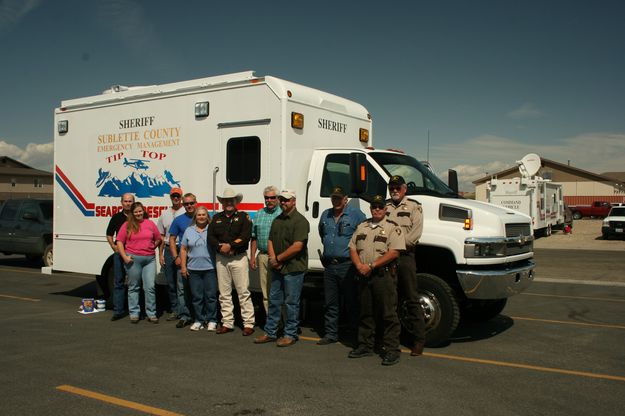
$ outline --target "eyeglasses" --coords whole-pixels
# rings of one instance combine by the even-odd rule
[[[184,202],[183,205],[186,206],[192,206],[196,204],[196,202]]]
[[[264,196],[264,199],[267,200],[274,200],[278,198],[277,196]]]

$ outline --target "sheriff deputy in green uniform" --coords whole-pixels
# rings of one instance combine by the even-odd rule
[[[396,223],[386,218],[386,209],[384,197],[377,194],[370,202],[371,218],[361,223],[353,234],[349,244],[350,256],[358,275],[361,310],[358,332],[358,346],[349,353],[348,358],[359,358],[372,355],[376,330],[376,323],[382,324],[384,328],[377,328],[377,332],[383,332],[383,339],[384,349],[382,365],[393,365],[399,362],[400,356],[399,347],[400,325],[397,313],[397,284],[396,261],[399,257],[401,251],[405,250],[405,241],[402,230]]]
[[[388,187],[391,198],[386,203],[387,217],[398,224],[402,229],[405,240],[406,250],[402,252],[398,261],[398,291],[406,306],[406,315],[403,324],[405,329],[412,335],[411,346],[411,356],[417,356],[422,354],[425,342],[425,326],[423,310],[418,300],[415,254],[415,247],[422,234],[423,222],[422,207],[418,202],[406,197],[407,187],[405,180],[402,176],[395,175],[389,180]]]

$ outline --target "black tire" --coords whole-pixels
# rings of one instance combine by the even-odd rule
[[[42,262],[45,267],[52,267],[53,265],[53,246],[52,244],[48,244],[44,250],[43,254],[41,258]]]
[[[426,328],[426,346],[433,347],[443,345],[448,343],[451,336],[456,329],[460,319],[460,312],[457,299],[455,293],[449,285],[442,279],[432,274],[424,273],[417,273],[419,299],[424,311],[425,324]]]
[[[582,218],[582,214],[578,211],[574,211],[572,214],[572,218],[575,220],[578,220]]]
[[[507,304],[507,298],[502,299],[484,300],[475,299],[467,301],[463,306],[462,315],[463,313],[463,318],[474,321],[483,322],[493,319],[501,313]]]

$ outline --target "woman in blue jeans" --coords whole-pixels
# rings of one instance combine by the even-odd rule
[[[210,217],[205,207],[198,207],[194,214],[190,225],[185,231],[181,240],[181,247],[180,251],[182,276],[189,279],[189,286],[191,290],[192,300],[196,320],[190,328],[193,331],[198,331],[205,327],[210,331],[215,331],[217,326],[217,278],[215,268],[214,252],[207,243],[207,233]]]
[[[135,202],[131,207],[131,214],[128,218],[127,222],[122,225],[117,235],[117,247],[125,266],[129,282],[128,289],[128,300],[130,319],[131,323],[138,323],[140,314],[139,293],[142,283],[145,296],[145,307],[149,323],[159,323],[156,315],[155,284],[156,267],[155,250],[162,242],[161,236],[155,224],[150,220],[144,218],[145,209],[140,202]]]

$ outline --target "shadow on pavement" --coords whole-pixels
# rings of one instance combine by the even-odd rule
[[[487,322],[479,322],[463,320],[451,338],[451,343],[472,342],[490,338],[498,335],[506,331],[514,325],[513,319],[504,315],[499,315]]]
[[[58,295],[74,297],[79,298],[97,298],[98,291],[97,290],[97,286],[95,280],[84,284],[80,286],[66,291],[56,292],[51,293],[51,295]]]

